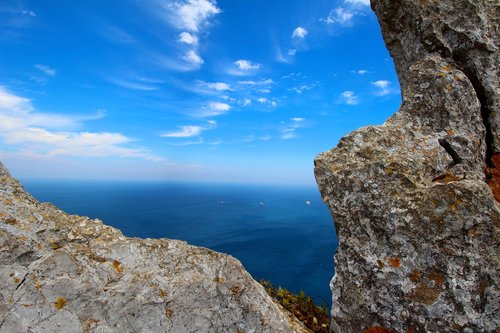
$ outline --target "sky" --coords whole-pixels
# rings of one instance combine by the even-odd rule
[[[392,60],[383,42],[377,19],[366,0],[146,0],[27,1],[1,0],[0,5],[0,159],[18,178],[203,181],[241,183],[314,184],[313,161],[316,155],[334,147],[342,136],[362,126],[381,124],[399,108],[401,99],[399,85]]]

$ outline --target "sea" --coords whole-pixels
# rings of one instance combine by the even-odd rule
[[[126,236],[146,238],[166,238],[183,240],[193,245],[201,246],[229,254],[239,259],[256,280],[269,280],[275,285],[297,292],[302,290],[320,304],[331,306],[331,294],[329,283],[334,273],[333,256],[338,243],[332,219],[326,206],[322,201],[318,189],[313,186],[243,185],[203,183],[111,181],[22,180],[25,189],[41,202],[50,202],[69,213],[98,218],[107,224],[120,229]]]

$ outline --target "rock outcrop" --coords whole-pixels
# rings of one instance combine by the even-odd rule
[[[140,239],[124,237],[121,232],[96,220],[64,213],[50,204],[41,204],[24,191],[21,185],[11,177],[0,162],[0,332],[196,332],[306,332],[304,328],[275,304],[262,287],[244,270],[239,261],[230,256],[203,248],[191,246],[182,241],[163,239]]]
[[[402,89],[403,102],[397,113],[380,126],[362,128],[342,138],[337,147],[318,156],[315,161],[315,175],[324,200],[330,208],[337,229],[339,245],[335,259],[336,274],[331,283],[333,298],[331,331],[357,333],[372,328],[374,332],[496,332],[500,329],[499,258],[500,207],[492,191],[495,187],[495,164],[500,150],[499,129],[499,67],[498,3],[487,0],[428,0],[372,0],[372,7],[378,16],[384,38],[395,63]]]

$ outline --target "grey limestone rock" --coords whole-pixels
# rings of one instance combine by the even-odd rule
[[[385,41],[393,57],[401,84],[403,101],[399,110],[381,126],[372,126],[359,129],[342,138],[335,149],[321,154],[315,159],[315,175],[324,200],[329,207],[335,222],[340,244],[335,257],[336,274],[331,283],[333,298],[331,331],[336,332],[420,332],[498,332],[500,325],[500,298],[498,294],[500,207],[486,181],[485,169],[498,148],[498,5],[495,1],[372,0],[372,7],[378,15]]]
[[[307,332],[299,322],[272,301],[262,286],[252,279],[238,260],[230,256],[175,240],[126,238],[119,230],[105,225],[100,221],[64,213],[50,204],[40,203],[30,196],[0,163],[0,333],[25,332],[197,332]]]

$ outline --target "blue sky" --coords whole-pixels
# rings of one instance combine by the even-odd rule
[[[381,123],[398,109],[401,97],[393,63],[384,45],[377,20],[366,0],[265,1],[257,0],[152,0],[22,1],[8,0],[0,2],[0,158],[16,177],[25,178],[132,179],[301,184],[314,184],[313,159],[319,153],[334,147],[343,135],[361,126]]]

